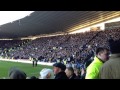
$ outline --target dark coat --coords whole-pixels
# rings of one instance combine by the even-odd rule
[[[76,75],[74,74],[68,79],[76,79]]]
[[[79,75],[74,78],[76,79],[81,79],[81,76]]]
[[[57,74],[56,73],[55,79],[68,79],[68,78],[65,73],[66,72],[61,72]]]

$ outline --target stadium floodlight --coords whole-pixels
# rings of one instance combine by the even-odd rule
[[[0,11],[0,25],[6,24],[7,23],[11,23],[9,22],[13,23],[12,22],[23,18],[30,15],[30,14],[34,12],[35,11]]]

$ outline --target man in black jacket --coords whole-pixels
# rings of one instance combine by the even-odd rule
[[[69,79],[76,79],[76,74],[75,76],[74,69],[71,67],[67,67],[65,71],[66,74]]]
[[[60,63],[56,63],[54,64],[53,65],[53,70],[55,75],[55,79],[68,79],[68,78],[65,72],[66,66],[64,64]]]

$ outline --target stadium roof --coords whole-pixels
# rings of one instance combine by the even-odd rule
[[[36,11],[30,14],[30,15],[23,18],[19,20],[15,21],[11,23],[3,24],[5,25],[0,26],[0,38],[19,38],[24,37],[37,35],[44,34],[49,34],[59,32],[70,32],[75,30],[74,28],[78,26],[79,26],[79,29],[82,28],[96,24],[113,18],[115,17],[119,17],[120,16],[120,12],[118,11]]]

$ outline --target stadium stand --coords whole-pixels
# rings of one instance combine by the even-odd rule
[[[66,63],[62,61],[68,61],[66,62],[72,61],[70,62],[75,61],[75,63],[79,62],[80,63],[86,62],[88,60],[94,55],[94,51],[95,51],[97,47],[102,46],[100,47],[105,47],[109,48],[108,41],[108,40],[110,37],[114,39],[115,40],[119,39],[120,33],[120,28],[116,29],[101,31],[94,31],[83,33],[75,34],[65,35],[49,37],[39,38],[35,40],[30,40],[25,42],[24,40],[18,41],[6,41],[6,43],[4,44],[5,41],[1,41],[1,46],[3,46],[1,52],[1,56],[6,56],[10,58],[20,59],[24,59],[35,58],[39,59],[39,61],[44,62],[55,62],[59,61],[63,63]]]

